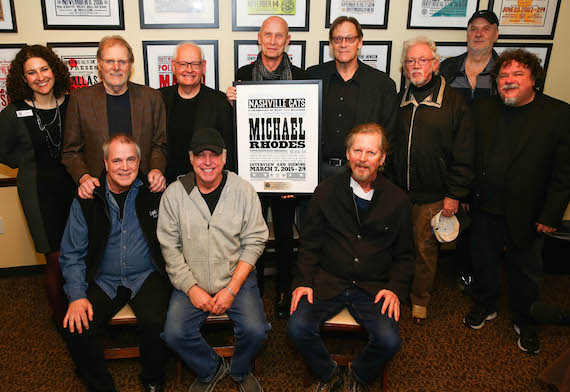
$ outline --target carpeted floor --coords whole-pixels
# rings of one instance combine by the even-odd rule
[[[403,341],[402,349],[387,367],[387,389],[392,392],[415,391],[469,392],[494,391],[522,392],[553,391],[557,390],[537,379],[539,373],[570,347],[570,334],[568,329],[555,326],[544,326],[541,331],[541,351],[539,355],[531,356],[521,352],[516,345],[517,337],[508,318],[506,298],[501,304],[499,317],[478,331],[468,329],[460,322],[472,303],[456,289],[450,262],[444,260],[441,264],[428,322],[424,327],[411,324],[409,306],[405,306],[400,324]],[[73,365],[65,346],[51,321],[40,275],[0,277],[0,392],[81,391],[87,390],[75,375]],[[273,309],[272,282],[269,278],[264,299],[269,320],[272,326],[267,344],[258,358],[257,373],[266,391],[302,391],[303,363],[286,339],[286,322],[274,318]],[[140,369],[138,360],[116,360],[109,363],[119,391],[142,391],[138,376]],[[546,276],[544,284],[543,297],[570,308],[570,275]],[[167,391],[186,391],[194,378],[190,371],[184,370],[181,385],[175,383],[176,364],[173,358],[167,368]],[[237,387],[228,377],[216,387],[216,391],[238,391]],[[377,382],[371,390],[379,391]],[[356,342],[344,341],[348,346]]]

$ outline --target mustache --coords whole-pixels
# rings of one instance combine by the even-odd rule
[[[507,84],[500,89],[504,91],[507,90],[518,89],[519,87],[519,85],[515,83],[509,83],[511,84]]]

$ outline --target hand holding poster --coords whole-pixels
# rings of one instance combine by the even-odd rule
[[[300,81],[235,82],[237,97],[235,105],[238,174],[252,184],[257,192],[276,193],[312,193],[318,184],[320,155],[321,96],[322,82],[315,80]]]

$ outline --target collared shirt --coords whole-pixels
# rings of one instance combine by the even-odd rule
[[[123,219],[120,219],[120,209],[110,191],[106,189],[105,194],[110,220],[110,230],[107,242],[95,281],[111,299],[115,297],[119,286],[124,286],[132,291],[131,297],[135,296],[148,276],[155,270],[149,248],[139,223],[135,208],[135,200],[139,190],[143,183],[137,178],[130,189],[125,202]],[[86,297],[86,293],[88,284],[85,277],[86,270],[85,259],[88,247],[88,227],[78,200],[74,200],[61,245],[61,254],[60,261],[66,282],[64,288],[70,302]]]
[[[477,75],[475,89],[472,88],[469,82],[465,69],[465,64],[467,57],[465,59],[459,71],[450,86],[456,89],[464,95],[467,103],[470,104],[478,97],[488,96],[492,95],[493,87],[491,72],[495,62],[492,55],[489,61],[483,71]]]
[[[338,72],[331,74],[330,79],[329,88],[325,100],[326,114],[326,126],[324,138],[325,142],[322,153],[325,161],[331,158],[345,158],[345,151],[344,142],[347,132],[351,130],[355,124],[358,105],[358,101],[360,90],[359,67],[352,78],[346,82]]]

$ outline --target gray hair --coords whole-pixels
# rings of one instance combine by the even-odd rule
[[[431,50],[434,58],[439,61],[440,56],[437,51],[436,43],[432,40],[424,36],[417,36],[417,37],[404,41],[401,57],[401,65],[402,71],[406,77],[407,75],[407,71],[405,66],[405,62],[408,50],[412,47],[419,44],[424,44],[428,46]],[[439,67],[434,70],[434,75],[438,75],[439,71]]]
[[[141,160],[141,151],[139,146],[134,139],[134,138],[126,134],[120,133],[112,136],[107,139],[103,144],[102,148],[105,160],[109,159],[108,158],[109,152],[109,148],[113,141],[117,141],[124,144],[132,144],[135,146],[138,159]]]
[[[204,58],[204,54],[202,48],[191,41],[183,41],[176,45],[176,46],[173,53],[173,59],[176,59],[178,54],[178,50],[182,47],[187,45],[192,46],[196,48],[200,51],[201,59],[203,62]]]

